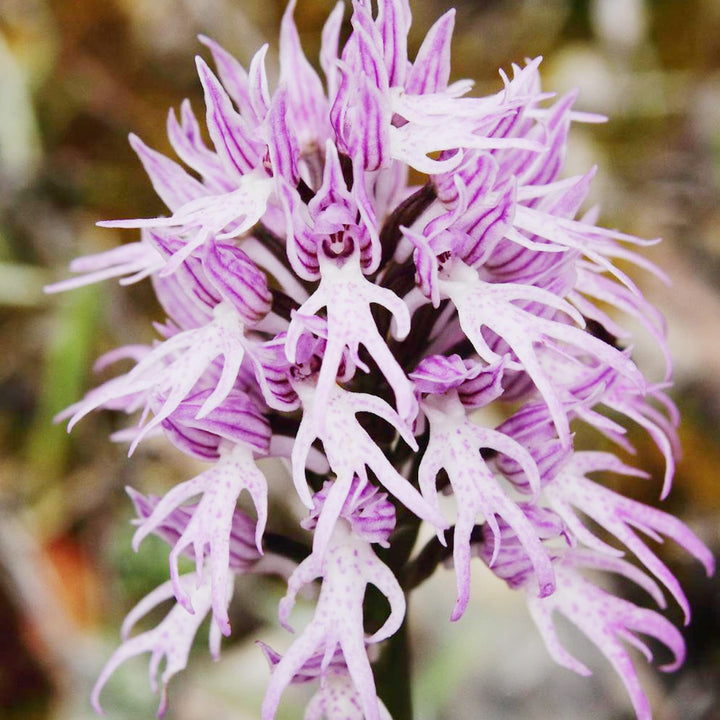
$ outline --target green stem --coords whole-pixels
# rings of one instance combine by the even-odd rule
[[[386,641],[381,656],[375,665],[375,673],[378,697],[382,700],[394,720],[412,720],[413,716],[411,689],[411,657],[408,627],[408,614],[398,632]]]
[[[383,701],[393,720],[412,720],[413,714],[411,684],[411,651],[408,626],[409,608],[406,609],[405,619],[398,631],[384,643],[380,657],[374,665],[374,672],[378,697]],[[398,503],[396,509],[398,525],[387,549],[378,548],[378,556],[393,572],[398,579],[402,577],[416,542],[421,520]],[[366,619],[371,628],[371,632],[380,627],[387,615],[387,600],[371,585],[366,596]],[[416,487],[420,453],[415,457],[408,474],[410,482]],[[427,442],[427,433],[418,440],[423,450]],[[405,600],[409,603],[408,593]]]

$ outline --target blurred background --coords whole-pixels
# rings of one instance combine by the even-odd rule
[[[126,140],[130,130],[161,151],[170,152],[164,129],[167,110],[188,96],[201,115],[202,101],[192,56],[206,53],[195,37],[201,32],[215,38],[246,64],[263,41],[274,49],[285,0],[0,0],[0,720],[79,720],[94,717],[88,703],[89,688],[117,642],[121,618],[143,595],[167,578],[166,547],[149,539],[136,556],[129,547],[131,509],[123,486],[158,492],[195,471],[179,453],[151,444],[131,460],[106,438],[119,425],[109,413],[97,413],[68,436],[51,418],[93,385],[92,360],[108,348],[152,338],[151,320],[162,319],[147,285],[119,288],[116,282],[47,298],[42,285],[64,277],[69,259],[135,239],[133,234],[95,228],[97,219],[152,216],[164,211]],[[610,123],[575,128],[567,172],[600,166],[592,197],[603,206],[603,223],[645,237],[665,237],[646,254],[672,276],[672,289],[641,275],[642,287],[666,314],[677,371],[673,396],[682,411],[684,457],[666,508],[686,520],[716,551],[720,545],[720,441],[720,1],[707,0],[418,0],[413,6],[412,52],[437,16],[453,5],[458,9],[452,78],[475,77],[479,93],[499,88],[497,69],[542,54],[546,89],[581,88],[579,108],[608,114]],[[415,646],[415,702],[417,719],[632,718],[622,686],[593,648],[580,641],[578,653],[597,672],[587,681],[553,665],[528,619],[523,600],[477,567],[471,608],[460,623],[450,626],[449,571],[442,569],[412,597],[411,625]],[[233,608],[233,634],[218,665],[209,661],[202,629],[188,670],[171,684],[170,720],[257,718],[267,667],[250,641],[273,612],[284,587],[269,582],[240,584]],[[661,552],[688,590],[695,617],[685,632],[690,655],[682,671],[666,677],[640,660],[638,666],[658,720],[720,719],[720,579],[707,580],[699,566],[670,545]],[[103,697],[112,719],[153,718],[157,701],[147,685],[147,656],[128,663],[109,684]],[[296,15],[307,55],[314,61],[331,0],[300,0]],[[627,493],[656,504],[663,462],[646,437],[637,433],[641,464],[653,471],[653,481],[628,483]],[[300,691],[291,690],[281,718],[298,718]],[[641,342],[636,353],[652,375],[658,362]],[[288,641],[269,626],[262,636],[281,649]]]

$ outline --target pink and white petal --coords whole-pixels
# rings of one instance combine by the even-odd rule
[[[451,9],[438,19],[426,35],[419,49],[415,60],[408,72],[404,90],[409,94],[425,95],[444,91],[447,87],[450,75],[450,45],[455,23],[455,10]]]

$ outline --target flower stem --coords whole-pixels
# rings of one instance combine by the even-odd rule
[[[375,673],[378,697],[384,702],[393,720],[412,720],[413,716],[411,685],[411,657],[408,627],[408,615],[397,633],[387,640],[380,658],[375,665]]]

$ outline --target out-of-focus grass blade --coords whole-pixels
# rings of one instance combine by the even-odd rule
[[[28,477],[31,487],[35,489],[62,474],[66,466],[70,441],[64,424],[53,424],[53,417],[60,411],[80,398],[88,368],[98,325],[99,289],[91,286],[76,290],[58,298],[47,346],[42,384],[37,412],[27,439],[26,450]]]
[[[33,307],[46,303],[42,288],[47,281],[47,273],[43,269],[29,265],[9,262],[0,262],[0,306],[13,307]]]

